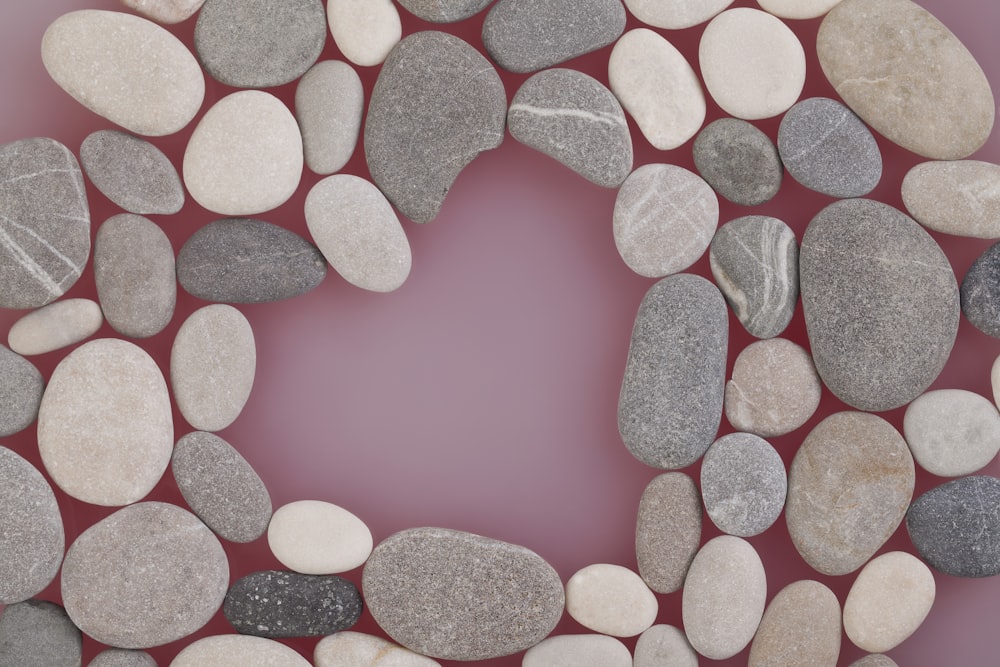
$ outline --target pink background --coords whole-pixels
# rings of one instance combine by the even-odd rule
[[[437,219],[423,226],[403,220],[415,256],[410,280],[393,295],[370,294],[350,286],[332,272],[317,290],[287,302],[242,307],[255,329],[259,375],[242,418],[222,433],[262,474],[276,506],[298,499],[321,499],[341,505],[367,521],[378,541],[403,528],[430,525],[466,530],[525,545],[552,562],[565,582],[579,568],[602,561],[636,567],[633,542],[636,505],[644,486],[660,472],[634,461],[622,444],[616,428],[617,397],[634,313],[651,281],[629,272],[616,253],[610,226],[615,191],[595,186],[509,137],[500,149],[482,155],[458,178]],[[41,64],[38,45],[46,25],[66,11],[85,8],[122,9],[114,0],[44,0],[2,4],[0,23],[0,144],[35,135],[56,138],[76,152],[87,133],[113,126],[80,106],[50,81]],[[901,665],[996,665],[1000,579],[964,580],[935,573],[938,600],[919,632],[889,654]],[[964,41],[997,87],[1000,80],[1000,4],[987,0],[919,0]],[[829,578],[812,571],[791,545],[783,517],[763,535],[750,539],[766,564],[769,599],[791,581],[814,577],[832,588],[842,603],[855,575]],[[976,331],[963,319],[953,357],[933,388],[962,387],[990,397],[989,370],[1000,343]],[[800,237],[809,219],[832,199],[811,193],[786,176],[780,195],[766,205],[749,209],[721,201],[721,222],[751,213],[772,214],[786,221]],[[920,159],[878,137],[887,167],[872,197],[899,207],[901,177]],[[233,580],[255,570],[278,567],[263,538],[249,545],[226,544]],[[189,200],[181,214],[154,217],[178,248],[198,227],[217,217]],[[815,59],[816,21],[788,22],[804,44],[809,62],[805,96],[834,96]],[[141,343],[167,372],[170,346],[179,325],[203,303],[181,292],[174,320],[164,332]],[[67,542],[113,510],[80,503],[57,491],[67,530]],[[278,210],[256,216],[306,234],[301,212],[305,195],[319,177],[307,171],[297,195]],[[959,279],[990,242],[935,235],[947,252]],[[690,143],[665,153],[650,147],[632,122],[637,165],[666,161],[693,169]],[[806,427],[772,441],[788,465],[802,439],[819,419],[846,407],[826,392],[820,410]],[[568,63],[606,83],[608,48]],[[33,427],[1,442],[40,466]],[[662,31],[695,65],[701,26],[682,32]],[[119,211],[88,183],[94,228]],[[681,624],[680,593],[660,597],[659,623]],[[152,140],[178,163],[194,123],[177,135]],[[460,26],[443,26],[479,48],[483,13]],[[169,472],[149,498],[183,503]],[[752,339],[732,317],[730,362]],[[996,131],[976,158],[1000,162],[1000,138]],[[47,378],[67,350],[32,358]],[[913,549],[902,526],[880,552]],[[204,110],[232,90],[209,79]],[[90,272],[66,296],[96,298]],[[190,639],[150,651],[164,666]],[[785,336],[807,346],[800,309]],[[221,613],[197,636],[232,632]],[[917,494],[946,481],[918,470]],[[509,96],[528,77],[501,72]],[[843,637],[842,665],[864,654]],[[405,34],[432,27],[403,13]],[[368,176],[360,148],[346,171]],[[565,615],[557,633],[587,632]],[[378,68],[358,68],[369,94]],[[193,19],[173,29],[190,46]],[[84,665],[103,647],[85,638]],[[291,642],[309,659],[316,639]],[[380,632],[366,611],[356,630]],[[780,118],[756,123],[774,139]],[[38,597],[59,601],[58,579]],[[21,314],[0,310],[3,332]],[[489,662],[497,667],[521,664],[518,655]],[[689,270],[709,276],[707,255]],[[274,91],[290,105],[295,84]],[[176,437],[191,429],[176,412]],[[902,408],[883,415],[901,428]],[[703,541],[719,534],[706,517]],[[720,665],[746,664],[748,650]],[[322,58],[341,58],[331,39]],[[710,100],[708,121],[724,115]],[[1000,475],[996,459],[981,473]],[[360,584],[360,569],[345,575]],[[106,324],[98,336],[116,335]],[[723,419],[720,435],[733,430]],[[685,472],[698,479],[697,464]]]

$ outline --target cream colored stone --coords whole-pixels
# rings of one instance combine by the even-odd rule
[[[566,584],[566,610],[573,619],[588,629],[604,634],[621,637],[627,637],[637,635],[649,628],[655,620],[658,610],[658,603],[655,596],[638,574],[627,568],[611,564],[595,564],[583,568],[574,574]]]
[[[691,27],[707,21],[733,3],[733,0],[625,0],[625,5],[632,14],[642,22],[655,27],[670,29],[681,29]]]
[[[100,305],[89,299],[78,298],[57,301],[24,315],[11,326],[8,335],[8,344],[11,350],[25,356],[42,354],[79,343],[93,335],[99,330],[104,320]]]
[[[411,651],[398,645],[376,636],[352,631],[342,631],[322,639],[316,646],[313,659],[316,667],[440,667],[440,663],[430,658]]]
[[[331,33],[336,44],[346,58],[358,66],[373,66],[382,63],[390,51],[401,39],[402,33],[400,16],[392,0],[328,0],[327,9],[327,16]]]
[[[632,657],[628,649],[621,641],[605,635],[589,634],[551,636],[529,649],[524,655],[521,667],[632,667]]]
[[[757,0],[762,9],[781,18],[788,19],[808,19],[820,17],[829,11],[842,0]]]
[[[916,462],[927,471],[939,476],[954,477],[970,474],[986,466],[1000,451],[1000,414],[993,402],[973,392],[959,389],[944,389],[927,392],[908,404],[903,421],[904,436]]]
[[[681,630],[673,626],[662,624],[658,624],[651,627],[640,635],[635,647],[633,667],[698,667],[699,663],[698,656]]]
[[[194,15],[204,4],[205,0],[121,0],[124,5],[154,21],[165,24],[172,24],[181,22]]]
[[[230,634],[205,637],[197,640],[186,647],[171,661],[169,667],[246,667],[250,665],[254,667],[311,667],[310,663],[294,650],[277,641],[255,636]]]
[[[944,233],[967,237],[994,239],[1000,238],[1000,165],[974,160],[958,160],[954,161],[931,161],[915,165],[906,175],[902,184],[902,197],[908,211],[918,222],[930,229]]]
[[[267,532],[268,545],[276,559],[289,569],[305,574],[319,575],[334,574],[351,570],[365,563],[373,549],[373,536],[362,520],[347,510],[331,503],[314,500],[302,500],[286,504],[273,513]]]

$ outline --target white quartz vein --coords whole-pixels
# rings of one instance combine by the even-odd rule
[[[33,277],[54,297],[62,295],[64,291],[58,283],[22,248],[6,230],[0,228],[0,246],[6,248],[18,263]],[[10,222],[5,217],[5,221]]]
[[[613,113],[596,111],[589,111],[581,109],[558,108],[540,107],[524,103],[516,103],[511,105],[510,112],[520,111],[542,117],[565,117],[581,119],[586,121],[609,125],[613,127],[619,127],[625,124],[623,117]]]

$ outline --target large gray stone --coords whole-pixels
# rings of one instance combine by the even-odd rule
[[[82,144],[80,150],[80,160],[87,175],[97,188],[109,199],[124,210],[137,214],[173,214],[180,211],[185,201],[184,191],[177,171],[165,154],[158,148],[147,141],[124,132],[113,130],[100,130],[89,135]]]
[[[705,126],[694,140],[692,147],[693,157],[697,170],[719,195],[734,203],[746,206],[761,204],[773,198],[778,192],[782,183],[783,169],[777,148],[768,136],[749,122],[733,118],[720,118]]]
[[[702,528],[702,505],[700,493],[691,477],[681,472],[669,472],[657,476],[646,486],[641,497],[637,513],[636,528],[636,554],[639,573],[650,589],[658,593],[674,593],[682,587],[689,566],[701,542]]]
[[[0,614],[0,667],[80,667],[82,659],[82,637],[79,629],[75,627],[63,608],[52,602],[32,599],[7,606]]]
[[[31,362],[0,344],[0,437],[10,436],[25,429],[35,421],[43,394],[44,380],[40,372]]]

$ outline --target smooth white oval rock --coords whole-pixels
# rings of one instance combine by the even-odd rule
[[[327,15],[330,30],[335,43],[345,57],[358,66],[373,66],[382,63],[392,48],[401,39],[402,31],[399,13],[391,0],[328,0]]]
[[[188,645],[171,661],[169,667],[204,667],[208,665],[215,667],[246,667],[251,664],[269,667],[311,667],[309,662],[293,649],[277,641],[249,635],[228,634],[204,637]]]
[[[206,0],[121,0],[124,5],[149,18],[160,23],[169,24],[180,23],[196,13]]]
[[[939,232],[967,237],[994,239],[1000,238],[1000,165],[974,160],[958,160],[954,161],[930,161],[913,166],[906,175],[902,184],[902,198],[909,213],[923,226]]]
[[[439,662],[376,636],[352,631],[340,631],[321,640],[315,647],[313,660],[316,667],[441,667]]]
[[[75,298],[57,301],[24,315],[11,326],[8,335],[8,345],[12,351],[25,356],[42,354],[76,344],[95,334],[100,328],[104,321],[100,306],[92,300],[83,298]]]
[[[635,17],[644,23],[658,28],[675,29],[681,29],[691,27],[707,21],[733,3],[733,0],[624,0],[627,8]]]
[[[365,101],[362,83],[359,76],[350,65],[342,61],[326,60],[316,64],[299,80],[295,95],[295,113],[301,130],[305,163],[315,173],[325,175],[337,172],[346,165],[354,153],[359,137]]]
[[[681,630],[673,626],[658,623],[641,634],[635,645],[633,667],[698,667],[699,663],[698,656]]]
[[[574,635],[552,635],[526,651],[522,660],[522,667],[632,667],[632,657],[627,647],[619,640],[605,635],[595,634],[578,634]]]
[[[588,629],[604,634],[621,637],[627,637],[637,635],[649,628],[656,619],[658,604],[656,597],[638,574],[627,568],[611,564],[593,564],[576,572],[566,584],[566,610],[573,619]]]
[[[925,393],[909,404],[904,415],[903,428],[904,436],[915,461],[924,469],[938,476],[955,477],[973,473],[987,465],[1000,451],[1000,413],[991,401],[973,392],[959,389],[942,389]]]
[[[842,0],[757,0],[762,9],[781,18],[790,19],[808,19],[820,17],[825,14]]]
[[[325,575],[345,572],[364,564],[373,549],[373,538],[369,529],[362,520],[347,510],[331,503],[314,500],[301,500],[284,505],[273,513],[267,532],[267,538],[270,549],[277,560],[290,569],[303,574]]]

